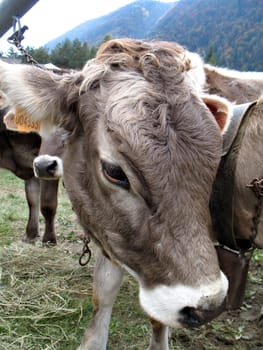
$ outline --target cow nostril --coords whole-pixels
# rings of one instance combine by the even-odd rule
[[[196,309],[192,307],[184,307],[180,312],[180,321],[183,325],[191,327],[197,327],[201,325],[203,323],[202,320],[198,314]]]
[[[192,327],[196,327],[200,326],[205,323],[209,322],[219,315],[225,308],[225,303],[223,302],[220,306],[215,308],[209,309],[205,308],[205,309],[201,308],[187,307],[183,308],[180,312],[180,316],[179,321],[184,326]]]
[[[34,162],[34,171],[37,177],[38,176],[41,174],[42,169],[41,164],[40,164],[36,162]]]
[[[57,162],[58,161],[54,160],[52,162],[51,161],[47,167],[47,173],[51,174],[53,175],[57,167]]]

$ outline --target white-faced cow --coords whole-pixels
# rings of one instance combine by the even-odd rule
[[[263,72],[240,72],[204,64],[198,55],[191,53],[191,59],[195,69],[194,82],[200,85],[201,90],[211,93],[215,93],[223,97],[227,97],[233,104],[233,114],[227,128],[223,134],[223,155],[214,185],[211,203],[212,220],[216,239],[220,244],[217,248],[222,268],[226,273],[229,279],[230,285],[226,306],[227,309],[235,309],[240,307],[243,301],[249,264],[251,253],[245,254],[248,250],[252,251],[254,247],[263,248],[263,222],[262,218],[263,174],[262,164],[263,152],[262,140],[263,130],[262,120],[263,116],[263,76]],[[62,176],[62,165],[61,160],[46,155],[35,158],[36,174],[40,177]],[[53,175],[47,172],[52,161],[56,170]]]
[[[233,115],[223,134],[224,143],[228,150],[237,134],[242,119],[247,111],[249,121],[245,127],[245,133],[238,155],[238,161],[236,165],[234,184],[235,188],[233,191],[235,195],[234,202],[234,214],[235,228],[237,239],[246,241],[251,239],[251,229],[253,222],[257,200],[247,185],[254,179],[262,177],[263,169],[260,167],[263,154],[263,147],[261,147],[261,136],[263,133],[263,125],[262,121],[263,115],[262,107],[263,85],[263,72],[243,72],[231,70],[206,64],[205,65],[197,54],[190,53],[191,58],[195,68],[194,79],[200,86],[200,91],[204,90],[210,94],[216,94],[226,98],[234,104],[233,109]],[[41,178],[61,178],[63,174],[63,165],[61,159],[47,155],[41,155],[34,159],[34,163],[37,168],[37,176]],[[258,233],[255,239],[255,245],[259,248],[263,248],[263,222],[259,219],[258,226]],[[250,103],[257,100],[259,101],[253,105],[247,105],[239,106],[239,104]],[[50,163],[53,165],[53,173],[49,172]],[[222,214],[222,203],[220,203],[221,209]],[[250,157],[253,152],[254,157]]]
[[[53,156],[61,154],[61,140],[59,132],[52,133],[47,140],[43,140],[36,132],[24,133],[20,133],[15,131],[7,130],[2,118],[8,113],[6,109],[0,111],[0,167],[7,169],[23,180],[25,181],[25,189],[26,197],[29,209],[29,215],[24,240],[27,242],[34,242],[39,236],[39,208],[45,220],[45,229],[42,241],[45,242],[56,243],[55,228],[54,223],[57,206],[57,202],[58,180],[50,181],[40,180],[34,176],[33,167],[33,161],[36,156],[43,153],[48,153]],[[53,173],[52,163],[48,168],[49,173]]]
[[[64,182],[75,211],[86,234],[96,243],[98,250],[94,276],[94,288],[93,292],[94,314],[91,323],[84,336],[79,350],[105,350],[112,307],[122,281],[125,269],[138,281],[140,304],[153,323],[153,335],[149,350],[168,350],[168,327],[198,326],[210,320],[220,312],[228,289],[227,279],[220,270],[216,253],[211,238],[211,219],[209,209],[209,198],[221,155],[222,141],[220,130],[210,109],[219,117],[221,129],[226,125],[228,116],[228,105],[214,97],[206,97],[207,108],[194,81],[191,62],[185,50],[177,44],[162,42],[148,42],[123,39],[106,42],[99,50],[96,59],[89,62],[80,73],[58,76],[31,66],[0,64],[0,89],[6,93],[12,104],[25,110],[35,119],[41,119],[42,127],[46,131],[55,125],[64,129],[67,134],[63,152]]]

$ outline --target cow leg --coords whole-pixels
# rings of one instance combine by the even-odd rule
[[[40,191],[40,187],[39,180],[34,177],[28,180],[25,180],[25,189],[26,197],[29,209],[29,217],[28,222],[26,228],[26,235],[23,240],[29,243],[33,243],[39,236],[39,211]]]
[[[102,254],[103,253],[98,249],[96,256],[96,262],[94,270],[93,295],[93,315],[88,328],[85,333],[80,346],[77,350],[106,350],[109,327],[113,305],[123,280],[123,270],[118,266],[114,264]]]
[[[150,319],[151,324],[152,328],[152,336],[150,345],[147,350],[169,350],[168,341],[168,327],[152,319]]]
[[[55,218],[57,207],[57,203],[58,187],[59,181],[55,180],[45,181],[47,180],[40,180],[41,188],[41,212],[45,219],[45,229],[42,241],[45,243],[49,242],[50,243],[56,244],[55,227]]]

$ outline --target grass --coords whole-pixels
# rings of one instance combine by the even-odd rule
[[[32,246],[24,244],[14,244],[2,250],[1,258],[2,272],[0,295],[1,320],[0,324],[1,340],[1,349],[74,349],[78,343],[84,329],[85,317],[82,317],[88,291],[87,281],[90,277],[90,270],[82,268],[73,260],[72,256],[59,248],[52,248]]]
[[[24,189],[24,185],[23,181],[19,180],[13,175],[9,172],[1,170],[0,175],[0,186],[1,190],[0,199],[1,206],[0,215],[0,246],[13,243],[14,239],[18,237],[18,232],[23,232],[24,235],[25,228],[25,224],[27,219],[28,211],[25,199]]]
[[[0,325],[0,350],[72,350],[77,348],[92,313],[91,297],[92,291],[92,270],[94,262],[92,259],[88,267],[81,267],[78,262],[79,255],[82,249],[82,242],[77,238],[81,230],[78,225],[63,187],[60,187],[58,211],[56,221],[56,228],[58,239],[58,245],[54,247],[43,246],[39,241],[34,246],[23,243],[21,239],[25,232],[27,216],[27,207],[25,199],[23,182],[5,170],[0,170]],[[170,331],[170,350],[194,349],[201,350],[229,349],[234,350],[254,350],[258,347],[263,346],[263,336],[262,325],[258,320],[260,308],[263,303],[262,281],[263,277],[263,252],[258,250],[255,254],[249,276],[249,282],[243,308],[234,312],[225,313],[208,325],[192,330],[179,329]],[[150,333],[148,321],[138,305],[137,295],[138,291],[136,282],[131,278],[127,276],[114,307],[110,331],[110,338],[107,350],[144,350],[149,345]],[[41,230],[43,233],[43,219],[41,219]]]

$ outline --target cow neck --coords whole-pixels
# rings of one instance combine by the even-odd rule
[[[235,205],[234,196],[236,165],[240,147],[244,138],[245,130],[248,124],[251,115],[257,102],[256,101],[251,103],[235,106],[233,112],[233,116],[228,129],[223,139],[223,153],[214,184],[210,203],[210,207],[214,231],[219,244],[227,247],[233,250],[245,252],[254,247],[254,242],[257,232],[257,226],[260,214],[255,209],[252,232],[250,240],[242,239],[243,240],[236,239],[234,228],[234,211]],[[256,206],[261,208],[260,201],[262,204],[262,197],[260,198]]]

